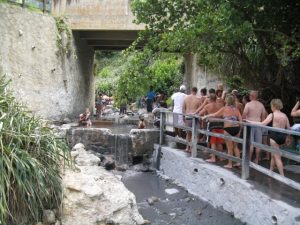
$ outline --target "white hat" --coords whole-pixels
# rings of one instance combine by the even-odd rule
[[[180,87],[180,91],[185,91],[186,89],[185,85],[181,85]]]

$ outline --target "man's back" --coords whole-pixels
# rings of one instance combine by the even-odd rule
[[[182,109],[185,97],[186,97],[186,94],[181,92],[178,92],[174,93],[171,97],[171,98],[173,101],[174,109],[173,107],[173,112],[182,113]]]
[[[251,121],[261,122],[264,119],[265,115],[265,108],[262,103],[256,100],[252,100],[252,101],[247,103],[244,110],[243,114],[243,118],[244,118]]]
[[[195,95],[192,94],[187,96],[186,97],[184,101],[185,112],[186,114],[190,114],[195,113],[198,108],[199,108],[200,104],[200,99]]]
[[[211,114],[216,112],[220,110],[223,106],[222,106],[219,104],[215,102],[212,102],[205,106],[205,112],[206,110],[207,114]]]

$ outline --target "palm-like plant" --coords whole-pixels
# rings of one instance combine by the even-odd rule
[[[0,176],[0,224],[23,224],[40,219],[42,210],[52,208],[58,207],[60,203],[62,194],[61,180],[59,172],[63,163],[69,160],[69,152],[68,147],[64,141],[56,138],[54,134],[39,118],[35,117],[28,113],[22,105],[15,100],[10,91],[7,90],[8,82],[3,75],[0,79]]]

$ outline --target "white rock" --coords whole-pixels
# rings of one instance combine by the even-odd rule
[[[44,210],[43,213],[43,223],[46,224],[51,224],[55,223],[56,219],[55,218],[55,213],[51,210]]]
[[[64,192],[63,207],[61,215],[63,225],[82,225],[107,224],[107,220],[116,224],[129,225],[138,225],[143,224],[144,221],[142,217],[138,212],[135,197],[131,192],[129,192],[119,178],[104,169],[103,167],[95,166],[91,161],[95,156],[85,151],[83,145],[79,144],[74,147],[76,153],[75,162],[80,164],[84,161],[85,166],[78,165],[79,172],[66,169],[63,179]],[[84,160],[90,160],[88,162]]]
[[[170,188],[172,189],[165,189],[165,192],[170,195],[171,195],[175,194],[179,192],[180,191],[174,188]]]

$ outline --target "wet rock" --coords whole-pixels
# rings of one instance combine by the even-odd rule
[[[113,157],[114,156],[105,156],[105,158],[103,162],[101,163],[105,168],[107,170],[111,170],[115,169],[116,165],[115,161]]]
[[[120,165],[116,166],[116,170],[118,171],[122,171],[123,172],[127,170],[129,169],[127,168],[129,168],[127,164],[122,164],[124,165]]]
[[[170,195],[172,195],[180,192],[178,191],[180,190],[178,190],[174,188],[169,188],[171,189],[165,189],[165,192]]]
[[[148,220],[144,220],[144,222],[140,225],[148,225],[152,223]]]
[[[56,225],[61,225],[61,223],[58,219],[55,224]]]
[[[196,209],[195,212],[197,215],[201,216],[202,214],[202,209]]]
[[[63,119],[63,124],[67,124],[72,122],[71,119],[70,119],[66,117],[66,118]]]
[[[193,199],[189,197],[188,197],[184,199],[185,202],[189,202]]]
[[[154,196],[153,196],[149,198],[148,197],[147,201],[149,205],[153,205],[154,203],[159,201],[159,198]]]
[[[43,213],[43,223],[46,224],[54,224],[56,222],[55,213],[51,210],[44,210]]]
[[[34,225],[43,225],[43,223],[41,222],[39,222]]]

